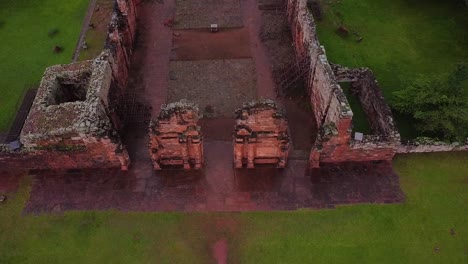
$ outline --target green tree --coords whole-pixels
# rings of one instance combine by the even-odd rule
[[[468,98],[467,94],[464,90],[463,83],[468,80],[468,67],[464,64],[459,64],[453,72],[446,78],[438,78],[431,80],[420,78],[405,89],[394,92],[395,99],[393,106],[396,110],[406,114],[410,114],[416,121],[416,127],[419,132],[427,135],[439,137],[450,140],[458,140],[464,142],[468,135]]]

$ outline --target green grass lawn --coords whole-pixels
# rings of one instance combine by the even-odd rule
[[[351,88],[351,83],[347,82],[339,83],[342,88],[345,95],[353,112],[353,132],[360,132],[368,135],[372,134],[372,131],[366,115],[359,100],[357,96],[353,95],[350,90]]]
[[[346,66],[357,67],[362,66],[369,67],[374,71],[388,101],[393,101],[392,92],[406,87],[417,77],[431,78],[448,74],[454,69],[456,63],[463,62],[468,62],[468,9],[463,0],[448,0],[444,1],[434,0],[357,0],[329,1],[321,0],[324,15],[322,21],[318,22],[318,33],[320,41],[325,46],[329,60]],[[399,128],[403,137],[413,137],[417,135],[411,125],[411,119],[396,115]],[[335,32],[341,25],[345,26],[350,33],[347,37],[340,36]],[[357,32],[364,39],[360,42],[356,41],[353,31]],[[468,94],[468,83],[466,89]]]
[[[333,210],[325,210],[314,212],[306,211],[291,213],[261,213],[249,214],[244,217],[249,220],[244,233],[248,234],[242,240],[240,249],[241,263],[390,263],[467,263],[468,224],[467,197],[468,164],[468,153],[441,153],[431,154],[397,156],[394,162],[394,166],[401,176],[401,183],[407,197],[407,203],[398,205],[368,205],[346,206]],[[432,251],[435,246],[440,248],[439,254]],[[456,236],[450,234],[451,227],[455,230]]]
[[[467,263],[468,227],[467,193],[468,171],[468,153],[441,153],[397,156],[394,162],[396,170],[400,173],[402,186],[407,196],[407,202],[403,204],[342,206],[332,210],[284,212],[215,214],[211,213],[186,214],[182,213],[128,213],[112,211],[98,212],[69,212],[62,215],[43,215],[39,216],[21,215],[21,211],[28,196],[29,180],[24,181],[18,193],[10,195],[6,204],[0,205],[0,263],[156,263],[210,263],[211,247],[217,238],[226,237],[229,242],[229,258],[231,263],[417,263]],[[220,229],[217,223],[231,221],[226,227]],[[456,232],[455,237],[450,234],[451,227]],[[434,252],[434,247],[440,247],[439,253]]]
[[[99,7],[99,10],[94,12],[92,18],[91,16],[90,24],[94,24],[95,28],[89,28],[85,36],[85,40],[89,49],[82,49],[80,52],[79,60],[89,60],[94,58],[99,55],[102,51],[107,37],[107,27],[110,21],[112,14],[113,10],[114,0],[96,0],[96,6]]]
[[[82,23],[88,4],[90,0],[76,0],[72,1],[50,0],[37,1],[27,0],[1,0],[0,5],[0,95],[0,132],[7,130],[12,121],[21,102],[23,94],[26,89],[37,87],[46,67],[56,64],[71,62],[72,55],[80,32]],[[59,54],[54,54],[53,50],[56,45],[63,47],[63,52]],[[58,30],[55,36],[49,38],[49,31]]]

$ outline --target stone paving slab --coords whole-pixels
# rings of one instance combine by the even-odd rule
[[[211,60],[189,61],[171,61],[170,66],[170,72],[167,102],[174,102],[183,99],[187,99],[198,104],[204,117],[233,117],[236,109],[242,106],[243,103],[256,98],[256,80],[255,65],[252,59],[233,59],[231,60]]]
[[[177,0],[176,2],[175,29],[195,29],[210,28],[210,24],[218,24],[218,28],[227,28],[242,27],[243,23],[240,0]]]
[[[154,173],[148,163],[137,163],[127,172],[116,170],[72,170],[64,172],[48,171],[34,172],[31,194],[24,212],[34,214],[66,211],[71,210],[101,210],[114,209],[126,211],[246,211],[291,210],[303,208],[329,208],[339,204],[360,203],[392,203],[404,201],[404,196],[399,186],[399,179],[388,163],[347,163],[326,165],[320,169],[308,171],[306,160],[290,160],[288,167],[283,170],[269,167],[235,170],[232,165],[232,143],[228,141],[206,141],[205,146],[207,161],[204,170],[187,172],[182,170],[174,170]]]

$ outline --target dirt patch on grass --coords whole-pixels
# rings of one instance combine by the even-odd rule
[[[210,263],[238,263],[235,255],[229,254],[229,252],[234,251],[242,234],[242,222],[234,214],[212,215],[203,214],[191,217],[182,225],[185,233],[191,233],[196,232],[203,236],[202,240],[204,244],[200,249],[200,245],[193,245],[193,247],[203,250],[202,254],[209,254],[210,258]],[[200,241],[190,241],[187,243],[200,243]]]

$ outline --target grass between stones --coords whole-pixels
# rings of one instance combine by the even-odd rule
[[[412,83],[415,78],[422,77],[430,80],[435,77],[446,75],[453,71],[457,63],[468,61],[468,9],[463,0],[449,0],[445,1],[431,0],[364,0],[330,1],[320,0],[323,11],[323,20],[317,22],[318,33],[321,44],[325,46],[328,58],[331,62],[353,67],[369,67],[374,71],[388,102],[393,100],[392,92],[402,89]],[[396,116],[398,125],[403,138],[409,138],[417,136],[408,117]],[[337,30],[340,26],[344,26],[349,33],[337,34]],[[465,88],[468,94],[468,82]],[[358,42],[359,35],[363,41]]]
[[[21,103],[22,97],[26,89],[37,87],[45,68],[52,65],[71,62],[73,52],[80,33],[82,23],[89,1],[85,0],[68,1],[54,0],[33,1],[29,0],[6,0],[0,2],[0,83],[0,132],[8,129]],[[54,46],[60,46],[63,50],[59,53],[54,53]]]
[[[394,162],[395,168],[401,176],[401,184],[408,198],[405,204],[344,206],[331,210],[304,210],[292,212],[214,213],[129,213],[113,211],[84,211],[68,212],[62,215],[22,215],[21,211],[29,195],[30,178],[25,180],[17,193],[9,195],[8,201],[0,206],[0,263],[212,263],[212,246],[220,237],[229,241],[228,263],[431,263],[466,263],[466,246],[468,242],[468,214],[466,209],[468,170],[468,153],[440,153],[397,156]]]
[[[107,27],[110,21],[112,14],[113,10],[114,0],[97,0],[95,9],[91,18],[90,22],[95,28],[89,27],[86,33],[84,40],[87,43],[88,49],[82,49],[80,52],[79,59],[80,61],[93,59],[101,53],[104,47],[107,36]]]
[[[250,221],[243,232],[248,235],[244,237],[239,251],[241,263],[466,263],[468,213],[466,209],[467,195],[468,166],[466,162],[468,153],[443,153],[415,155],[397,156],[394,163],[395,168],[400,175],[401,185],[407,197],[406,203],[390,205],[365,205],[345,206],[332,210],[289,212],[246,214]],[[455,237],[450,234],[451,227],[455,231]],[[439,252],[434,250],[438,246]]]

